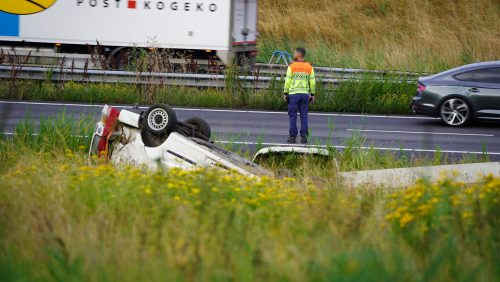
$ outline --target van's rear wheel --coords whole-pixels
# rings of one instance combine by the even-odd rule
[[[201,135],[209,139],[211,138],[211,129],[209,124],[204,120],[200,118],[196,117],[191,117],[193,118],[189,118],[184,122],[186,123],[193,126],[195,135]]]
[[[148,132],[155,136],[162,137],[166,136],[175,130],[177,123],[177,118],[174,110],[168,106],[163,104],[159,104],[149,108],[145,113],[143,117],[142,124],[142,128]]]

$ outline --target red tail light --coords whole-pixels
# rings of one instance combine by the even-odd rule
[[[418,92],[420,93],[424,91],[425,91],[426,87],[425,85],[419,83],[417,89]]]
[[[106,105],[103,109],[102,114],[102,121],[105,126],[102,135],[101,139],[99,141],[98,145],[99,157],[103,156],[107,157],[108,143],[108,139],[111,134],[114,130],[116,126],[118,118],[120,111],[114,108],[110,107]]]

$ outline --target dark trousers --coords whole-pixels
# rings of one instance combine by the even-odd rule
[[[301,125],[300,133],[301,137],[307,137],[308,133],[308,117],[309,95],[307,94],[292,94],[288,96],[288,112],[290,124],[289,135],[291,137],[296,137],[298,133],[297,124],[297,113],[300,113]]]

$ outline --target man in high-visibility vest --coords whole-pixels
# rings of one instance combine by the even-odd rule
[[[315,99],[316,84],[314,70],[311,64],[305,61],[306,50],[303,48],[298,47],[294,54],[294,62],[291,63],[288,68],[284,88],[284,98],[288,105],[288,112],[290,125],[288,143],[296,143],[298,133],[297,124],[297,113],[300,113],[301,125],[300,134],[301,138],[300,142],[307,145],[309,132],[308,131],[308,111],[309,103],[313,103]]]

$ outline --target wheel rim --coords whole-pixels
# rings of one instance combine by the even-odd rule
[[[167,127],[168,121],[168,113],[163,109],[154,109],[149,113],[148,118],[148,123],[149,127],[153,129],[158,131],[163,130]]]
[[[443,103],[443,105],[441,108],[441,116],[444,122],[450,125],[455,126],[461,125],[465,123],[468,119],[470,113],[469,108],[466,102],[460,99],[449,99]]]

